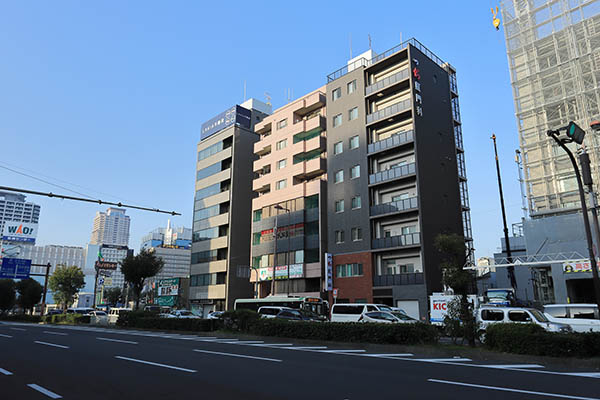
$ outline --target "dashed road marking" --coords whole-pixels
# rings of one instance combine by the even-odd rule
[[[530,368],[545,368],[544,366],[536,364],[514,364],[512,365],[484,365],[487,367],[491,368],[508,369],[521,368],[525,369]]]
[[[414,359],[414,361],[419,361],[437,363],[442,363],[447,362],[445,363],[458,362],[471,362],[472,360],[468,358],[462,358],[458,357],[460,358],[442,358],[434,359],[436,358],[428,359]]]
[[[321,350],[317,352],[326,353],[339,353],[343,354],[352,353],[364,353],[367,351],[365,350],[353,349],[350,349],[346,350]]]
[[[43,333],[58,335],[62,336],[66,336],[69,334],[65,333],[49,331],[43,331]]]
[[[59,399],[63,397],[55,393],[36,384],[28,384],[27,386],[53,399]]]
[[[123,340],[107,338],[100,337],[96,337],[97,340],[99,340],[113,342],[138,345],[138,342]]]
[[[9,328],[12,330],[21,331],[26,331],[26,329],[19,328],[13,327]]]
[[[253,359],[265,361],[280,362],[282,362],[282,360],[278,359],[269,358],[253,356],[237,354],[233,353],[218,352],[205,350],[195,349],[194,350],[195,352],[211,354],[235,357]]]
[[[411,357],[415,355],[411,353],[384,353],[382,354],[362,354],[365,356],[379,358],[384,358],[403,357]]]
[[[0,373],[7,376],[13,375],[12,372],[9,371],[4,369],[0,368]]]
[[[38,341],[34,341],[34,343],[50,346],[56,347],[59,348],[68,349],[69,347],[67,346],[50,343],[46,342]]]
[[[185,368],[168,365],[164,364],[147,361],[121,356],[115,356],[115,358],[130,361],[149,365],[178,370],[186,372],[193,373],[198,372],[195,370],[193,370]]]
[[[10,338],[14,337],[13,336],[2,334],[0,334],[0,337]]]

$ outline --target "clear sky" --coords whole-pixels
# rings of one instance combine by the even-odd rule
[[[326,83],[326,75],[343,66],[349,57],[351,37],[354,56],[368,49],[370,33],[374,52],[382,52],[413,36],[444,60],[450,62],[457,70],[476,256],[491,255],[499,246],[502,229],[491,133],[497,133],[509,223],[521,220],[520,197],[514,153],[518,140],[503,32],[493,29],[490,7],[497,4],[490,0],[432,1],[381,1],[373,8],[363,1],[305,1],[298,3],[283,1],[174,1],[120,1],[0,2],[0,166],[12,168],[90,196],[182,212],[182,216],[171,218],[174,225],[191,227],[193,204],[196,152],[201,123],[243,99],[243,86],[247,81],[247,95],[265,101],[264,92],[270,93],[274,108],[286,104],[288,87],[296,98]],[[27,199],[41,205],[38,244],[84,245],[89,242],[94,214],[105,206],[31,196]],[[130,210],[131,222],[130,248],[139,249],[141,236],[159,226],[165,226],[168,216]],[[0,168],[0,185],[69,194],[70,192]]]

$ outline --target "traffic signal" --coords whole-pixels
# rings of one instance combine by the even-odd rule
[[[582,144],[585,136],[585,131],[578,126],[575,122],[571,121],[568,125],[567,127],[567,131],[566,133],[568,137],[574,141],[579,144]]]

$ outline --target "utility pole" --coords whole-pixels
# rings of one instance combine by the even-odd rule
[[[597,256],[600,251],[600,228],[598,220],[597,207],[595,195],[593,188],[593,182],[591,172],[591,168],[589,155],[584,147],[579,155],[579,159],[581,167],[581,172],[584,185],[588,187],[590,202],[590,208],[592,215],[592,223],[594,227],[594,232],[596,236],[596,240],[595,253]]]
[[[504,235],[506,247],[506,252],[509,265],[512,264],[512,257],[509,238],[506,216],[503,193],[501,177],[500,172],[499,160],[497,151],[496,138],[494,133],[491,138],[493,140],[498,183],[502,214]],[[514,290],[517,286],[514,270],[514,264],[507,267],[509,279],[511,283],[511,286]]]

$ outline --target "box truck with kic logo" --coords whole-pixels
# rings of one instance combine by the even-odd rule
[[[433,293],[430,297],[430,323],[436,325],[442,325],[445,317],[447,315],[449,303],[456,298],[457,300],[459,296],[451,294],[437,293]],[[473,311],[477,308],[479,304],[478,299],[476,295],[469,295],[468,300],[473,306]]]

